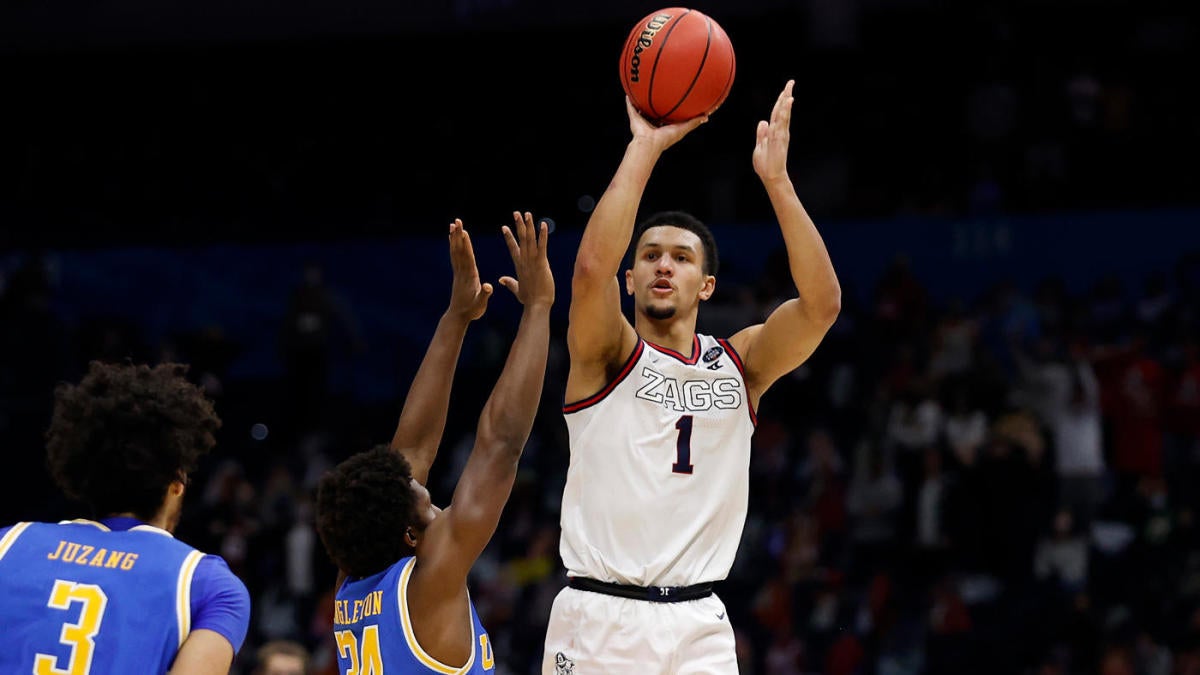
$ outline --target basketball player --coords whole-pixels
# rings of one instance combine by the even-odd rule
[[[699,220],[683,212],[652,214],[634,232],[634,221],[645,186],[660,155],[705,120],[701,119],[659,127],[652,126],[626,101],[632,136],[618,170],[587,223],[575,262],[568,330],[570,364],[564,411],[572,450],[562,505],[560,552],[571,580],[554,601],[546,638],[542,673],[612,673],[737,673],[734,635],[723,604],[712,592],[712,584],[726,577],[735,557],[747,510],[750,443],[758,401],[773,382],[805,361],[818,345],[840,310],[840,287],[821,238],[794,191],[786,169],[793,82],[786,83],[767,121],[759,122],[752,161],[779,221],[798,295],[775,309],[763,324],[750,326],[725,339],[695,334],[699,303],[713,295],[718,259],[712,235]],[[624,272],[624,291],[634,297],[635,315],[632,326],[621,311],[617,273],[632,236],[632,268]]]
[[[121,673],[227,674],[248,628],[250,605],[247,590],[220,557],[205,554],[174,538],[189,475],[212,446],[220,421],[202,390],[185,380],[186,367],[175,363],[154,366],[92,362],[80,383],[59,385],[47,438],[47,465],[57,485],[69,496],[83,501],[98,518],[56,523],[22,522],[0,531],[0,625],[3,629],[0,672],[45,675]]]
[[[531,215],[514,213],[514,226],[503,231],[516,268],[516,278],[502,277],[499,282],[512,291],[524,307],[508,359],[481,414],[473,448],[448,506],[443,511],[432,504],[424,483],[429,467],[419,457],[432,458],[442,434],[440,421],[433,436],[417,433],[431,443],[426,453],[410,453],[414,446],[404,419],[415,398],[429,396],[414,383],[391,448],[380,446],[349,458],[320,480],[317,501],[317,529],[328,552],[340,571],[335,603],[335,634],[340,671],[361,675],[389,673],[494,673],[493,647],[468,594],[467,575],[494,532],[513,485],[520,456],[531,430],[542,391],[549,343],[549,315],[555,292],[547,256],[548,229],[545,223],[536,229]],[[448,398],[439,392],[429,401],[417,401],[429,414],[444,420]],[[470,253],[469,241],[459,225],[456,234],[463,257]],[[456,277],[469,266],[456,264]],[[430,373],[445,380],[444,370]]]

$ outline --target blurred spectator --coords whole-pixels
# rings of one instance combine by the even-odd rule
[[[299,643],[289,640],[275,640],[263,644],[256,652],[257,664],[251,675],[308,675],[309,655],[306,649]]]
[[[301,282],[291,291],[282,325],[280,347],[287,379],[286,390],[290,398],[289,413],[303,431],[308,431],[321,422],[329,389],[330,366],[336,346],[337,330],[341,329],[353,349],[362,350],[364,345],[356,319],[346,303],[325,284],[323,267],[315,262],[309,262],[304,265]]]

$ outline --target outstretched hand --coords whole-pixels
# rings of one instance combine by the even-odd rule
[[[535,226],[531,212],[513,212],[514,227],[503,226],[502,231],[515,267],[516,277],[502,276],[499,283],[512,292],[523,305],[552,305],[555,295],[554,282],[547,257],[548,227],[544,220]]]
[[[793,95],[794,80],[789,80],[777,98],[771,113],[770,121],[759,121],[756,132],[756,143],[753,153],[753,166],[760,179],[765,183],[788,178],[787,167],[787,157],[790,138],[789,129]]]
[[[660,152],[665,150],[677,142],[700,125],[708,121],[709,116],[705,115],[681,122],[656,126],[641,115],[627,95],[625,99],[627,111],[630,121],[630,128],[634,138],[644,140],[650,143]]]
[[[453,271],[453,278],[450,304],[448,312],[464,318],[468,321],[478,319],[485,313],[489,299],[493,291],[493,286],[489,283],[481,283],[469,234],[465,230],[459,218],[449,225],[449,235],[451,262]]]

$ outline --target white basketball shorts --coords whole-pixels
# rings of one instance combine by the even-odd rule
[[[556,596],[550,616],[543,656],[542,675],[734,675],[738,672],[734,633],[723,603],[716,595],[684,602],[662,603],[630,599],[566,587]]]

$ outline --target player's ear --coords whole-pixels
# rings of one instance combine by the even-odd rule
[[[706,275],[704,282],[699,291],[699,296],[701,300],[708,300],[713,294],[715,290],[716,278],[712,275]]]
[[[632,269],[627,269],[625,275],[625,279],[626,291],[627,295],[634,295],[633,274]]]
[[[410,526],[405,528],[404,539],[407,545],[415,549],[418,542],[418,537],[414,529]]]

